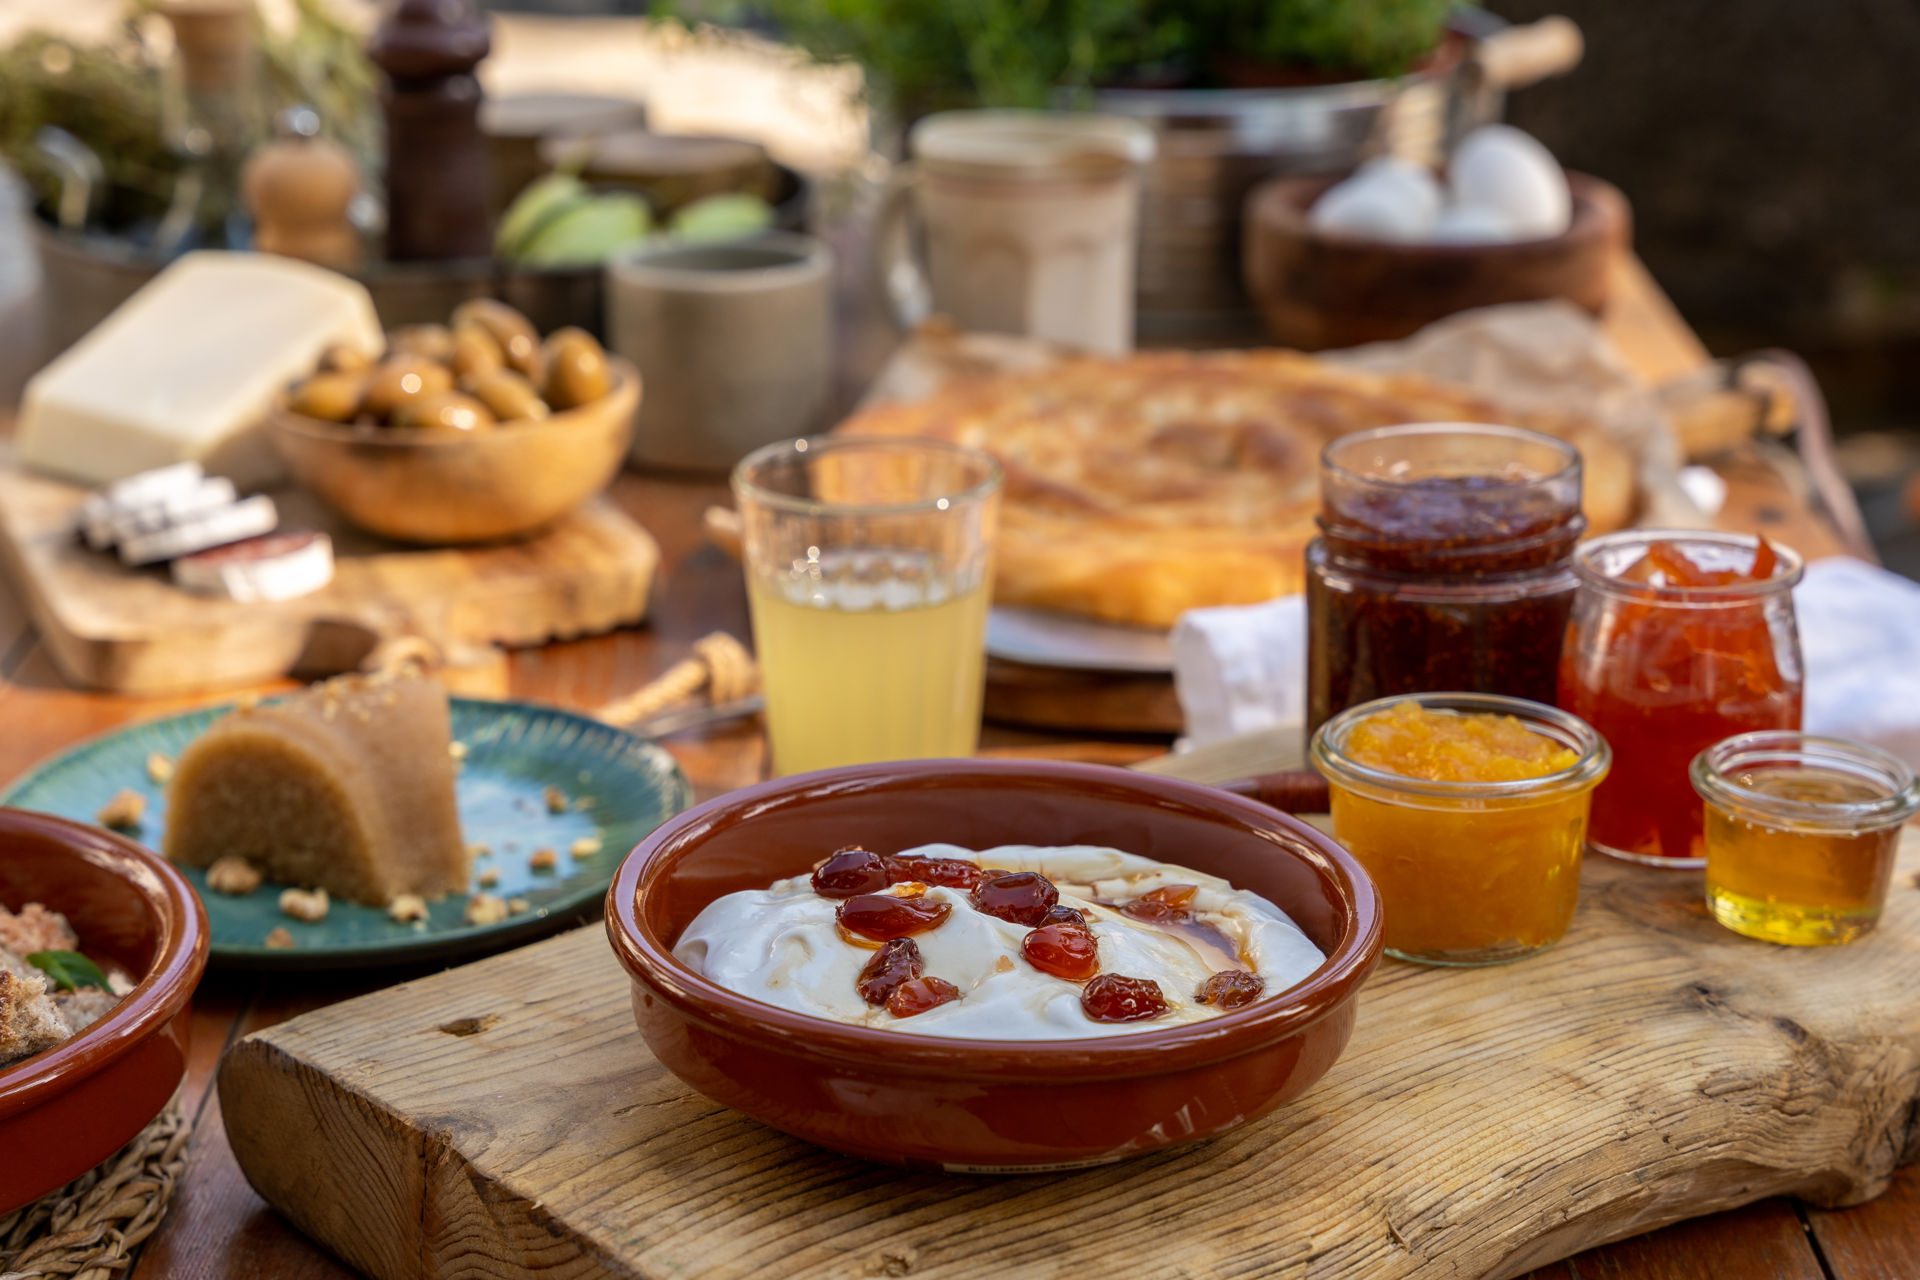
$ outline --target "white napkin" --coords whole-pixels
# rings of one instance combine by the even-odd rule
[[[1171,635],[1175,684],[1185,723],[1185,745],[1194,746],[1283,724],[1305,724],[1306,629],[1304,596],[1296,594],[1258,604],[1189,610],[1180,616]]]
[[[1804,728],[1809,732],[1853,739],[1882,747],[1920,770],[1920,584],[1859,560],[1841,557],[1812,562],[1794,596],[1806,668]],[[1305,597],[1295,595],[1260,604],[1188,611],[1172,632],[1176,691],[1186,719],[1187,745],[1194,746],[1280,724],[1305,722]]]

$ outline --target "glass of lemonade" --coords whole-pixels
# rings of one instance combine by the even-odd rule
[[[1001,469],[989,454],[945,442],[913,438],[820,437],[780,442],[757,450],[739,463],[731,479],[742,519],[744,560],[757,650],[762,669],[773,766],[782,775],[875,760],[971,755],[977,744],[984,674],[984,637],[1001,482]]]

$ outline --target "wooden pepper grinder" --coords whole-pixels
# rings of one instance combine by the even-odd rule
[[[247,163],[242,182],[243,194],[254,224],[254,243],[257,250],[302,259],[350,273],[360,265],[361,239],[348,214],[359,187],[359,173],[353,158],[342,145],[318,136],[319,121],[310,108],[294,108],[281,117],[277,139],[257,149]]]
[[[478,118],[483,93],[473,71],[490,49],[489,31],[473,0],[390,0],[370,43],[369,58],[386,74],[380,97],[386,122],[387,257],[393,261],[487,257],[492,253],[490,158]]]

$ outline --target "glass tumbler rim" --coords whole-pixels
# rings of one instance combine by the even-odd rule
[[[1738,815],[1749,815],[1798,828],[1823,832],[1877,830],[1901,825],[1920,811],[1920,783],[1905,762],[1881,748],[1847,739],[1788,730],[1759,730],[1727,737],[1698,753],[1689,765],[1689,780],[1702,799]],[[1879,784],[1887,794],[1870,799],[1854,801],[1812,801],[1774,795],[1743,785],[1732,775],[1743,766],[1765,762],[1817,766]]]
[[[1588,790],[1599,784],[1611,767],[1611,749],[1606,740],[1583,719],[1557,707],[1507,695],[1445,691],[1391,695],[1349,707],[1327,721],[1315,732],[1310,747],[1311,762],[1331,783],[1376,793],[1391,793],[1409,803],[1416,797],[1443,802],[1476,801],[1538,802]],[[1560,770],[1531,778],[1484,782],[1421,779],[1363,764],[1345,754],[1345,737],[1359,721],[1407,700],[1430,710],[1509,715],[1578,753],[1574,763]]]
[[[874,517],[928,514],[974,505],[1001,490],[1005,473],[999,461],[987,451],[952,442],[917,436],[817,435],[776,441],[753,450],[734,465],[729,484],[738,499],[749,499],[763,508],[793,515]],[[856,449],[870,449],[885,452],[943,456],[979,467],[978,478],[950,492],[902,502],[880,503],[840,503],[778,492],[754,481],[754,472],[779,459],[826,455]]]

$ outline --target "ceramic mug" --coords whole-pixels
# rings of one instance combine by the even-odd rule
[[[877,267],[897,324],[906,330],[936,311],[966,330],[1024,334],[1104,354],[1123,354],[1132,348],[1141,169],[1154,154],[1154,136],[1140,123],[1113,116],[1032,111],[954,111],[925,117],[908,134],[911,162],[899,170],[882,216]],[[909,226],[916,214],[922,230],[924,261],[912,250]]]
[[[723,243],[662,242],[638,246],[608,263],[606,300],[609,347],[640,368],[644,389],[630,456],[634,463],[662,468],[705,471],[725,470],[762,444],[808,434],[821,426],[829,406],[832,374],[831,253],[811,237],[772,231],[750,239]]]

